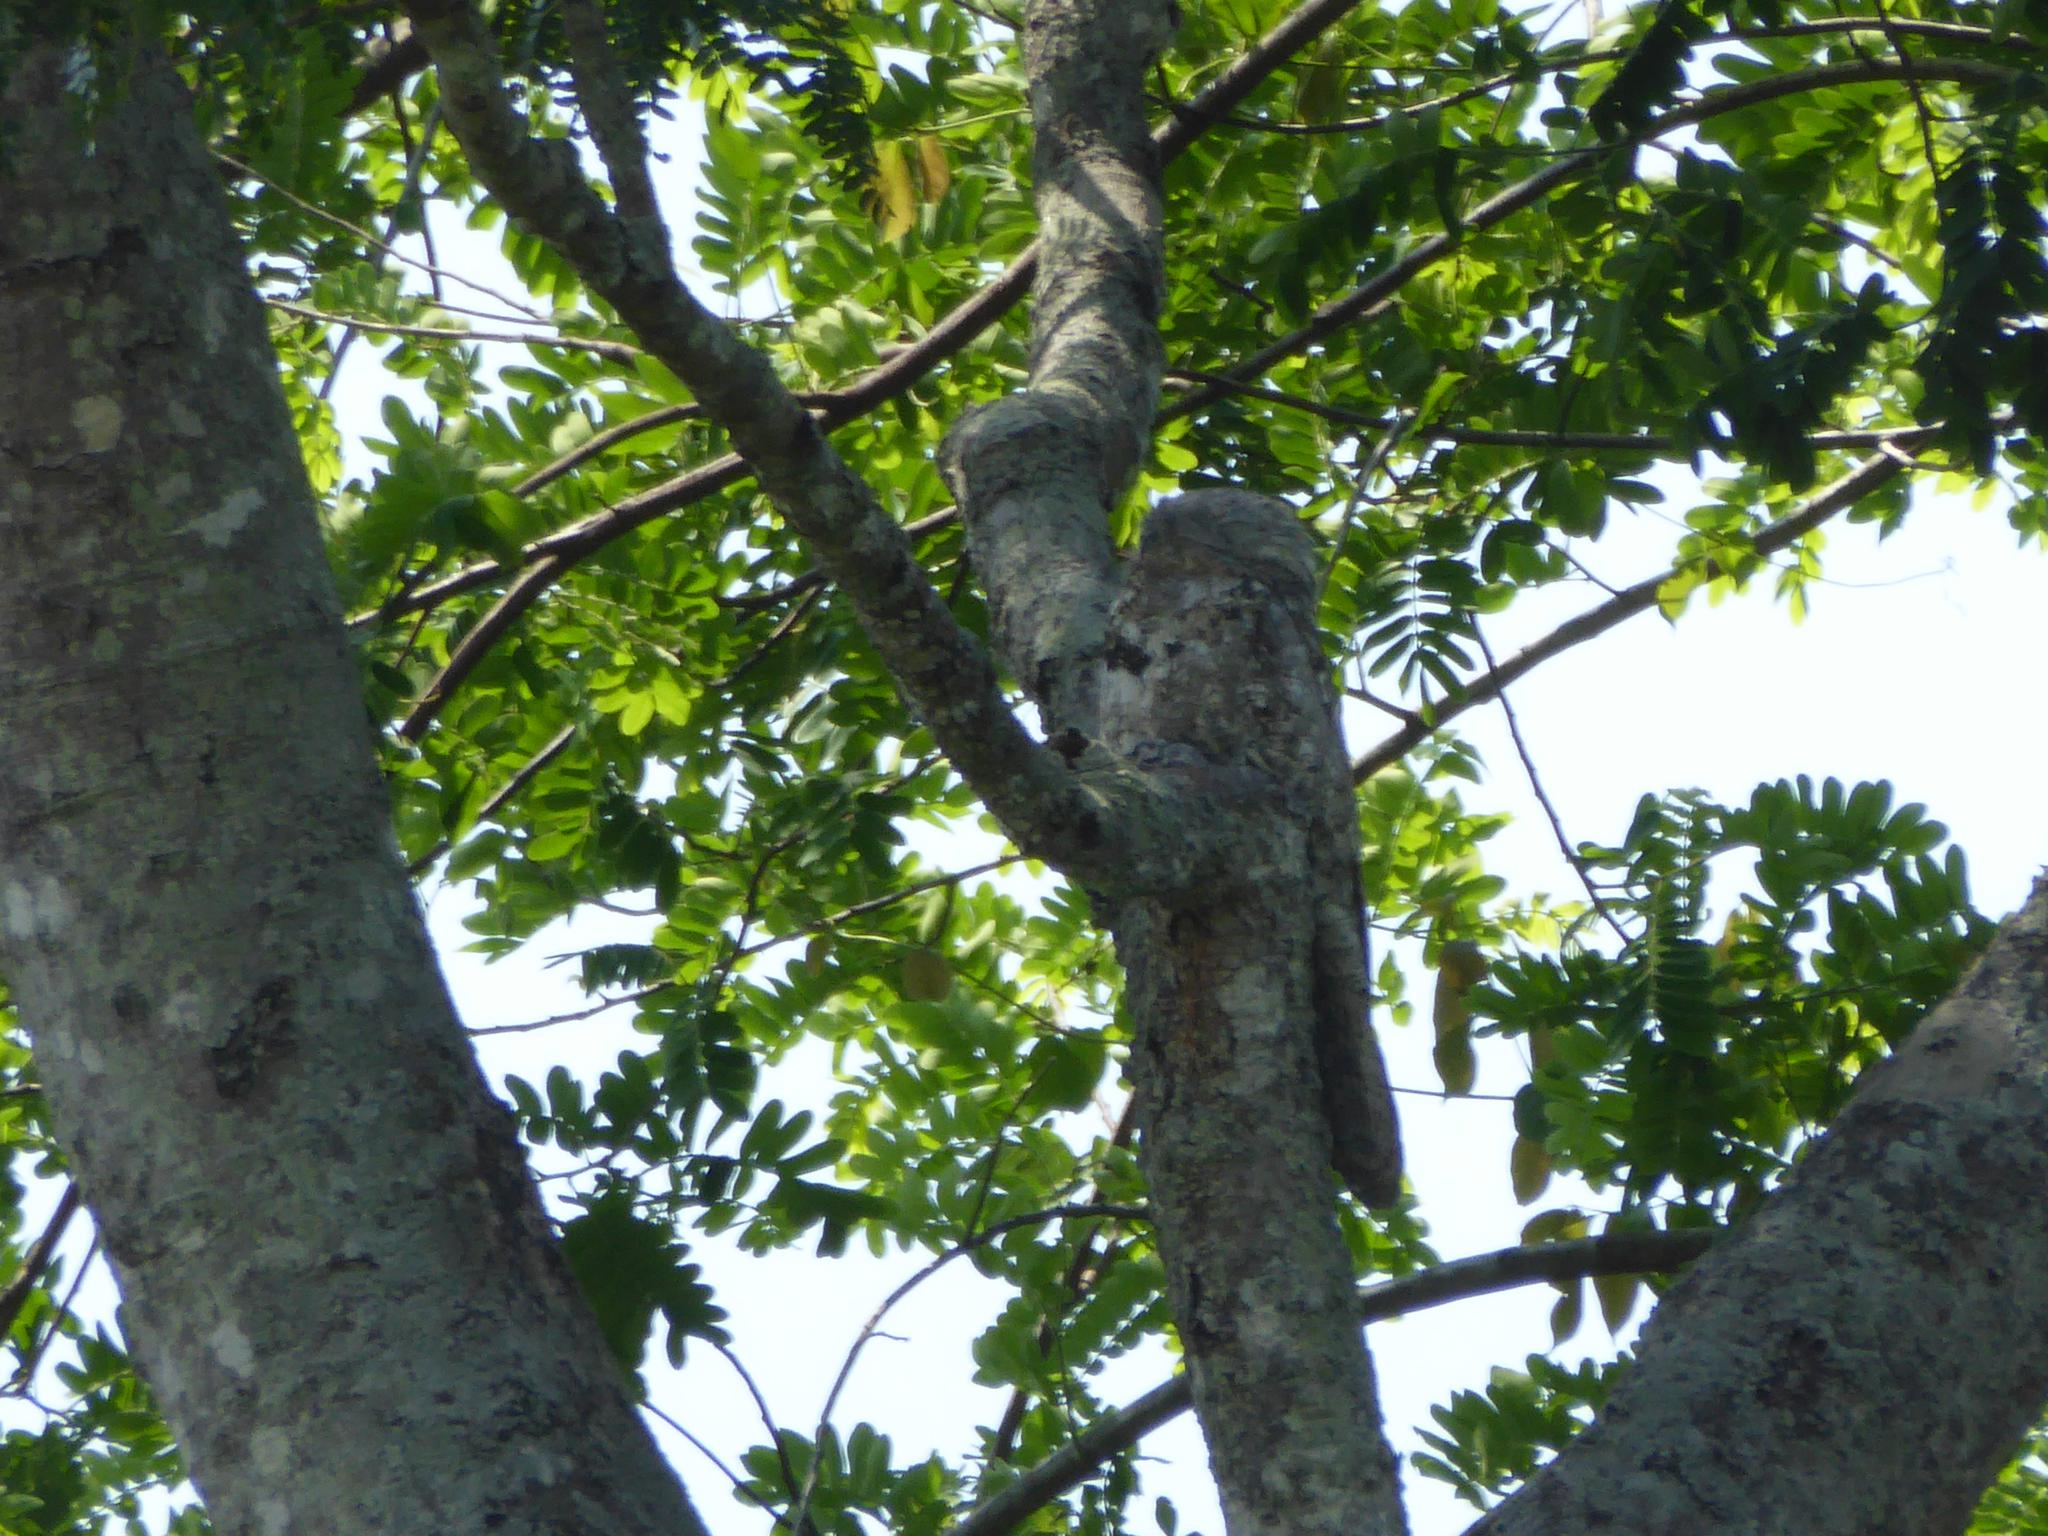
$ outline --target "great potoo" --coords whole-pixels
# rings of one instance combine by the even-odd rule
[[[1230,800],[1254,829],[1240,883],[1259,912],[1239,915],[1194,901],[1156,916],[1176,945],[1172,973],[1132,978],[1135,985],[1175,994],[1183,1017],[1199,1012],[1241,1035],[1264,1028],[1225,1007],[1208,1009],[1202,992],[1231,989],[1247,962],[1214,959],[1234,952],[1240,926],[1275,935],[1254,963],[1282,984],[1266,994],[1304,1013],[1336,1170],[1366,1204],[1387,1204],[1398,1196],[1401,1164],[1394,1108],[1368,1014],[1368,971],[1355,800],[1337,715],[1337,698],[1317,627],[1318,571],[1312,541],[1287,503],[1248,493],[1217,489],[1166,500],[1147,515],[1136,559],[1110,619],[1101,712],[1104,741],[1114,753],[1182,778],[1195,794]],[[1189,1039],[1181,1053],[1218,1049],[1217,1043]]]

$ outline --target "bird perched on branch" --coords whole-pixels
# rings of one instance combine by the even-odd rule
[[[1281,926],[1290,950],[1288,995],[1311,1017],[1314,1062],[1336,1170],[1353,1193],[1370,1206],[1389,1204],[1400,1194],[1401,1161],[1394,1105],[1368,1014],[1369,978],[1355,797],[1338,719],[1338,700],[1316,621],[1320,582],[1314,546],[1292,506],[1276,499],[1233,490],[1205,490],[1170,499],[1148,512],[1137,556],[1110,618],[1102,708],[1104,739],[1110,750],[1134,761],[1199,764],[1187,782],[1206,785],[1210,796],[1265,801],[1275,813],[1265,825],[1292,828],[1290,849],[1261,849],[1248,863],[1264,871],[1266,903],[1297,908]]]

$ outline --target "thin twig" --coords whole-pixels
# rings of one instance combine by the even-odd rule
[[[437,100],[429,110],[417,143],[412,138],[402,100],[394,94],[393,101],[394,116],[404,140],[406,151],[406,170],[401,186],[385,219],[383,239],[388,246],[394,239],[405,207],[417,193],[427,154],[440,121],[440,107]],[[329,400],[338,382],[342,365],[359,332],[352,328],[345,330],[331,351],[326,375],[321,381],[316,397],[323,405]],[[430,263],[437,260],[431,241],[431,221],[422,208],[421,228]],[[441,296],[441,282],[437,273],[429,281],[436,298]]]
[[[24,1253],[19,1269],[0,1290],[0,1337],[9,1331],[35,1288],[40,1283],[70,1222],[80,1207],[81,1195],[74,1181],[64,1189],[43,1231]]]
[[[1026,855],[1011,853],[959,871],[940,874],[908,886],[846,907],[798,926],[788,932],[736,949],[734,958],[747,958],[801,938],[834,929],[849,920],[891,907],[922,894],[1002,869],[1022,861]]]
[[[467,1028],[466,1032],[472,1038],[505,1034],[528,1033],[590,1019],[618,1007],[634,1004],[676,985],[672,982],[664,982],[602,1000],[586,1007],[519,1023],[490,1026],[475,1026]]]
[[[1420,719],[1389,736],[1353,763],[1354,782],[1359,782],[1395,762],[1445,724],[1476,705],[1495,698],[1505,688],[1541,664],[1655,606],[1665,584],[1685,571],[1692,562],[1684,561],[1624,589],[1606,601],[1568,621],[1467,683],[1459,693],[1437,701],[1427,721]],[[1902,474],[1907,466],[1881,453],[1865,460],[1802,508],[1757,533],[1749,544],[1760,557],[1784,548]]]
[[[1096,1239],[1102,1229],[1092,1227],[1082,1234],[1062,1279],[1062,1294],[1071,1301],[1082,1297],[1107,1262],[1110,1249],[1097,1250]],[[1029,1400],[1024,1388],[1014,1387],[997,1427],[989,1454],[993,1460],[1008,1461],[1014,1452]],[[1112,1128],[1109,1145],[1119,1148],[1128,1146],[1136,1128],[1135,1098],[1126,1101]],[[1058,1335],[1053,1317],[1042,1317],[1033,1336],[1042,1358],[1048,1356]],[[1099,1187],[1083,1199],[1093,1199],[1099,1194]]]
[[[1537,83],[1542,77],[1626,57],[1630,48],[1605,48],[1563,53],[1513,71],[1505,71],[1444,95],[1397,106],[1363,117],[1306,122],[1234,115],[1223,120],[1229,125],[1257,132],[1303,136],[1358,135],[1384,126],[1390,119],[1448,107],[1519,85]],[[1894,30],[1965,44],[1989,44],[1995,39],[1991,29],[1955,23],[1881,20],[1861,17],[1837,17],[1773,27],[1732,29],[1701,39],[1705,46],[1826,34],[1888,33]]]
[[[1520,447],[1552,452],[1575,451],[1642,453],[1674,452],[1692,445],[1673,434],[1512,429],[1457,428],[1432,424],[1415,426],[1409,436],[1457,446]],[[1398,419],[1330,404],[1300,394],[1240,380],[1213,370],[1170,368],[1164,371],[1167,380],[1212,386],[1233,395],[1264,400],[1363,431],[1386,431]],[[1842,448],[1934,439],[1945,429],[1941,424],[1853,429],[1825,429],[1809,434],[1808,440],[1818,448]]]
[[[573,722],[565,725],[478,808],[472,824],[485,822],[520,792],[571,743],[577,732],[577,724]],[[435,847],[408,866],[408,873],[412,879],[419,879],[451,845],[451,839],[442,839]]]
[[[64,1319],[72,1315],[75,1301],[93,1262],[100,1252],[101,1240],[96,1230],[64,1295],[57,1303],[48,1327],[44,1329],[21,1358],[21,1363],[7,1390],[11,1394],[30,1395],[35,1376],[50,1345],[61,1332]]]
[[[549,323],[546,316],[519,301],[455,272],[445,272],[409,255],[372,232],[320,206],[298,196],[246,164],[216,149],[214,157],[239,175],[261,183],[296,208],[355,236],[369,249],[431,275],[438,272],[447,279],[482,294],[538,323]]]
[[[758,1384],[731,1346],[715,1339],[711,1341],[712,1347],[731,1367],[738,1376],[754,1403],[760,1420],[768,1435],[779,1464],[786,1498],[793,1502],[798,1494],[798,1480],[788,1454],[783,1432],[779,1427]],[[777,1524],[785,1524],[785,1517],[777,1516]],[[814,1531],[814,1526],[806,1528]]]
[[[1521,729],[1507,690],[1502,689],[1497,696],[1513,746],[1524,768],[1529,785],[1551,827],[1560,852],[1577,877],[1595,910],[1626,947],[1631,941],[1630,937],[1597,889],[1585,864],[1566,833],[1561,817],[1543,784]],[[1498,663],[1481,629],[1475,624],[1472,633],[1489,670],[1497,669]]]
[[[650,1401],[644,1399],[638,1406],[686,1441],[727,1478],[734,1488],[744,1496],[747,1488],[747,1482],[737,1474],[702,1440],[669,1414]]]
[[[800,1528],[816,1486],[821,1462],[817,1449],[830,1429],[832,1413],[866,1343],[877,1334],[882,1320],[899,1301],[954,1260],[971,1253],[1010,1231],[1055,1219],[1089,1217],[1124,1220],[1149,1220],[1148,1213],[1136,1207],[1105,1205],[1053,1207],[1007,1219],[969,1236],[936,1257],[891,1291],[859,1331],[828,1393],[813,1440],[813,1453],[809,1469],[790,1521],[793,1530]]]
[[[618,362],[630,363],[643,355],[642,349],[630,343],[553,333],[547,334],[479,331],[456,327],[442,327],[380,320],[367,317],[329,313],[282,298],[265,298],[265,306],[307,321],[356,331],[430,340],[501,343],[584,351]]]
[[[1938,187],[1943,173],[1937,156],[1933,127],[1933,115],[1922,91],[1913,56],[1905,45],[1902,30],[1890,13],[1885,0],[1873,0],[1882,33],[1905,71],[1905,81],[1913,103],[1931,178]]]
[[[399,724],[396,734],[407,743],[418,742],[453,692],[480,663],[498,637],[507,632],[527,607],[552,585],[574,561],[552,554],[525,568],[497,601],[464,636],[439,674],[430,681]]]
[[[715,696],[726,696],[735,684],[766,660],[776,646],[797,629],[807,615],[817,606],[825,591],[820,582],[803,593],[798,602],[778,620],[768,635],[722,677],[707,685],[705,692]]]

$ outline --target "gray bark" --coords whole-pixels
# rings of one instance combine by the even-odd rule
[[[1003,657],[1039,705],[1054,740],[1081,759],[1098,753],[1171,788],[1184,834],[1228,850],[1191,879],[1120,896],[1093,891],[1125,964],[1145,1167],[1172,1304],[1229,1529],[1236,1534],[1399,1531],[1405,1526],[1368,1355],[1357,1330],[1348,1251],[1335,1222],[1333,1165],[1363,1199],[1385,1204],[1400,1193],[1400,1154],[1391,1095],[1369,1030],[1355,803],[1315,620],[1317,571],[1310,540],[1286,504],[1236,492],[1186,495],[1152,509],[1127,576],[1110,551],[1107,519],[1141,464],[1158,399],[1162,234],[1156,151],[1142,118],[1142,74],[1167,38],[1171,7],[1043,0],[1027,7],[1024,46],[1035,117],[1034,190],[1041,227],[1031,380],[1026,392],[975,412],[949,436],[942,460],[960,501]]]
[[[1366,1032],[1356,822],[1330,685],[1313,618],[1317,573],[1309,539],[1286,504],[1240,493],[1206,492],[1166,502],[1149,513],[1131,580],[1112,612],[1103,711],[1106,742],[1117,755],[1174,762],[1209,814],[1230,817],[1241,849],[1232,878],[1201,889],[1120,903],[1113,916],[1136,1036],[1131,1071],[1143,1111],[1141,1148],[1175,1315],[1230,1530],[1238,1534],[1401,1530],[1394,1460],[1383,1436],[1370,1359],[1359,1336],[1348,1251],[1335,1222],[1331,1168],[1338,1163],[1367,1197],[1391,1201],[1401,1178],[1392,1105],[1376,1046]],[[1332,968],[1317,919],[1326,911],[1348,927],[1348,961]]]
[[[0,483],[0,951],[72,1169],[89,1198],[123,1292],[125,1330],[221,1532],[700,1533],[551,1241],[505,1110],[488,1092],[446,997],[401,867],[273,353],[181,85],[146,64],[88,125],[62,90],[60,62],[31,53],[0,96],[0,203]]]
[[[10,85],[0,251],[0,355],[27,360],[0,387],[0,947],[65,1138],[123,1284],[131,1333],[223,1531],[698,1531],[549,1245],[504,1112],[488,1096],[448,1007],[401,875],[263,326],[176,86],[146,74],[85,139],[46,59]],[[1017,838],[1098,893],[1130,970],[1151,1179],[1191,1373],[1235,1533],[1400,1528],[1331,1204],[1330,1164],[1376,1199],[1398,1174],[1367,1035],[1349,810],[1331,790],[1334,726],[1292,514],[1257,498],[1205,494],[1159,508],[1128,574],[1108,546],[1105,517],[1143,451],[1157,394],[1158,194],[1136,89],[1171,7],[1035,0],[1029,37],[1046,232],[1032,389],[967,422],[947,448],[1007,663],[1047,714],[1051,746],[1035,743],[1003,706],[992,663],[931,593],[893,522],[765,365],[684,293],[651,233],[612,218],[568,154],[527,139],[466,5],[422,0],[421,31],[442,67],[448,118],[507,207],[560,246],[719,419],[845,592],[940,740]],[[2044,1184],[2048,888],[1897,1062],[1883,1069],[1778,1197],[1666,1301],[1608,1415],[1480,1530],[1957,1530],[2048,1384],[2048,1235],[2013,1216]]]
[[[1516,1495],[1472,1529],[1475,1536],[1545,1536],[1558,1532],[1656,1532],[1663,1536],[1795,1532],[1808,1536],[1958,1532],[2048,1395],[2048,1228],[2037,1212],[2048,1168],[2048,880],[2041,881],[1968,978],[1884,1065],[1760,1213],[1710,1251],[1662,1302],[1644,1330],[1636,1365],[1598,1422]]]

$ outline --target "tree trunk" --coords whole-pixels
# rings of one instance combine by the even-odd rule
[[[1142,1111],[1141,1162],[1148,1178],[1172,1307],[1232,1536],[1397,1532],[1404,1529],[1393,1456],[1383,1436],[1371,1361],[1361,1342],[1349,1252],[1336,1223],[1333,1167],[1375,1204],[1396,1198],[1400,1181],[1391,1102],[1377,1048],[1367,1031],[1355,811],[1330,683],[1313,618],[1318,574],[1311,542],[1286,504],[1235,492],[1181,496],[1149,512],[1138,557],[1112,615],[1101,694],[1103,738],[1114,753],[1177,776],[1191,808],[1234,828],[1233,874],[1203,887],[1119,904],[1113,917],[1136,1039],[1130,1070]]]
[[[32,53],[14,65],[0,104],[0,357],[0,666],[0,949],[61,1137],[93,1209],[124,1296],[126,1332],[221,1532],[700,1533],[548,1235],[507,1111],[488,1092],[441,984],[401,865],[268,336],[182,87],[163,65],[145,60],[88,121],[58,57]]]

